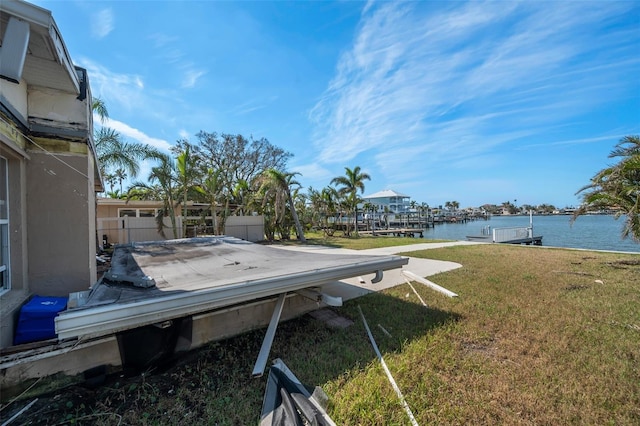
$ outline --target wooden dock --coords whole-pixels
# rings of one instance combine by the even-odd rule
[[[423,239],[425,230],[416,228],[391,228],[389,229],[380,229],[364,231],[359,231],[359,234],[363,235],[382,236],[413,237],[418,236]]]
[[[479,235],[477,236],[468,236],[465,238],[469,241],[482,242],[486,242],[490,243],[494,242],[506,244],[519,244],[532,245],[530,244],[541,246],[542,244],[542,236],[538,236],[519,238],[509,240],[493,241],[492,236],[488,235]]]

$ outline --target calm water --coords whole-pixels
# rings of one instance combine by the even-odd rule
[[[624,218],[622,217],[617,220],[612,216],[603,215],[581,216],[571,225],[569,216],[559,215],[551,216],[533,216],[533,235],[538,236],[543,236],[542,242],[543,246],[623,251],[640,253],[640,245],[629,238],[622,240],[620,236]],[[471,221],[463,224],[438,224],[433,228],[425,230],[425,238],[436,239],[465,240],[467,235],[480,235],[483,227],[489,225],[491,228],[529,226],[529,216],[495,216],[486,221],[482,220]]]

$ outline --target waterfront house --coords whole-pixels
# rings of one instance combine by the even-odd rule
[[[92,99],[86,70],[74,65],[50,11],[19,0],[1,0],[0,5],[0,293],[0,347],[10,346],[20,306],[32,295],[67,296],[70,292],[85,290],[96,281],[96,220],[95,215],[96,193],[103,190],[93,141]]]
[[[384,212],[399,214],[405,214],[411,211],[410,206],[410,196],[398,192],[393,190],[384,190],[368,195],[362,197],[363,203],[370,203],[374,208],[376,213],[386,213]]]

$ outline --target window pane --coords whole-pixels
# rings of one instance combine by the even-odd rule
[[[119,217],[126,217],[124,216],[132,217],[136,217],[136,210],[134,209],[119,209]]]
[[[8,184],[7,161],[5,158],[0,157],[0,220],[2,219],[6,220],[8,217],[8,195],[7,190]]]
[[[9,288],[8,272],[9,262],[8,232],[8,224],[0,224],[0,289],[4,289]]]
[[[155,217],[155,210],[153,209],[140,209],[139,212],[139,217]]]

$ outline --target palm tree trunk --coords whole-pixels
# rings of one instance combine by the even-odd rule
[[[287,191],[287,195],[290,209],[292,216],[294,220],[298,236],[298,238],[302,243],[306,243],[306,240],[299,218],[295,209],[293,199],[290,191]]]

